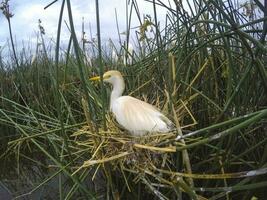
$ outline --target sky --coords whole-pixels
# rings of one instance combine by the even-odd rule
[[[38,20],[40,19],[45,30],[45,39],[55,41],[57,30],[60,7],[62,1],[60,0],[45,10],[44,7],[54,0],[10,0],[9,3],[11,12],[15,15],[11,18],[12,30],[16,45],[19,50],[23,43],[27,45],[32,45],[29,49],[34,49],[37,41],[38,25]],[[125,20],[126,13],[125,4],[127,0],[99,0],[100,17],[101,27],[101,36],[102,40],[106,41],[110,38],[115,41],[118,37],[116,26],[115,7],[117,10],[120,33],[126,31],[126,18]],[[71,0],[72,10],[75,27],[78,39],[81,39],[82,21],[84,17],[86,35],[87,39],[90,39],[89,31],[90,23],[93,37],[96,37],[96,25],[95,2],[94,0]],[[7,21],[3,14],[0,12],[0,51],[7,48],[7,42],[9,37],[9,33]],[[141,15],[151,15],[153,18],[153,4],[143,0],[137,0]],[[61,40],[62,44],[66,44],[69,39],[69,32],[64,22],[62,28]],[[157,15],[160,20],[164,21],[167,10],[157,5]],[[133,15],[131,28],[139,25],[136,15]],[[65,9],[63,18],[68,22],[67,10]],[[168,5],[169,0],[160,0]],[[236,0],[235,1],[243,2],[246,0]],[[262,3],[265,0],[261,0]]]
[[[9,1],[11,13],[15,15],[11,18],[11,22],[13,35],[17,44],[22,44],[22,40],[26,44],[36,44],[38,29],[38,20],[40,19],[45,30],[45,39],[56,39],[59,14],[61,6],[61,2],[60,0],[48,8],[44,9],[45,6],[52,2],[52,0],[11,0]],[[126,17],[125,0],[99,0],[100,17],[101,27],[101,38],[104,40],[111,38],[115,40],[118,39],[116,26],[115,7],[117,10],[118,20],[120,32],[124,32],[126,29],[126,22],[125,15]],[[90,39],[89,30],[90,25],[93,37],[96,37],[96,24],[95,1],[93,0],[88,1],[76,0],[71,0],[72,10],[75,27],[78,38],[81,38],[82,20],[84,18],[86,37]],[[0,13],[0,46],[6,48],[9,35],[8,24],[6,19],[2,13]],[[153,4],[152,4],[143,0],[137,0],[138,6],[139,4],[140,13],[153,15]],[[63,43],[69,41],[69,32],[64,22],[63,24],[61,37]],[[164,17],[166,13],[165,9],[158,7],[158,15]],[[138,21],[136,16],[134,16],[132,21],[133,23],[131,27],[138,26]],[[67,10],[65,9],[63,18],[68,22]]]

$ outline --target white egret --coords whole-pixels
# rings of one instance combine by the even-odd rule
[[[119,71],[111,70],[104,73],[103,77],[103,81],[111,84],[113,88],[111,93],[110,100],[110,110],[114,115],[117,122],[132,134],[137,136],[141,136],[147,133],[158,132],[168,132],[174,129],[174,125],[170,120],[154,107],[150,104],[130,96],[122,96],[125,89],[125,85],[123,77]],[[100,76],[89,79],[92,80],[100,80]]]

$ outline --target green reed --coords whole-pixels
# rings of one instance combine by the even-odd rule
[[[32,177],[23,166],[35,166],[43,173],[42,178],[36,178],[37,183],[31,186],[26,192],[15,194],[28,196],[57,180],[57,191],[54,198],[62,199],[85,198],[107,198],[114,199],[118,196],[122,199],[199,199],[203,197],[211,199],[251,199],[253,195],[258,198],[264,198],[266,187],[267,148],[266,131],[266,105],[267,91],[266,48],[265,40],[267,30],[266,15],[252,19],[244,15],[235,6],[236,1],[185,1],[182,5],[180,1],[166,2],[157,0],[147,1],[153,10],[153,16],[141,16],[137,1],[133,0],[126,2],[126,19],[125,42],[120,34],[117,9],[113,17],[117,22],[119,44],[112,43],[119,57],[116,61],[109,57],[111,49],[106,48],[101,36],[100,23],[101,11],[96,0],[97,40],[91,45],[94,52],[90,65],[84,61],[86,53],[79,43],[74,27],[71,0],[62,0],[58,23],[58,29],[54,51],[42,40],[42,47],[46,53],[40,54],[36,62],[30,63],[28,59],[15,58],[16,65],[5,63],[0,55],[0,126],[3,132],[0,138],[0,169],[7,172],[0,175],[3,180],[18,174],[18,180],[24,181]],[[80,147],[70,135],[86,125],[91,126],[96,133],[109,128],[106,123],[108,110],[108,89],[106,90],[102,79],[100,85],[93,85],[87,78],[96,74],[102,76],[104,71],[112,68],[119,69],[126,77],[126,93],[154,104],[173,120],[180,131],[177,139],[165,142],[176,146],[177,152],[167,156],[174,163],[167,168],[178,173],[182,172],[189,173],[188,177],[173,175],[174,179],[167,179],[174,184],[170,187],[152,184],[158,180],[163,180],[159,172],[139,173],[140,182],[135,183],[135,174],[125,170],[122,178],[120,166],[114,169],[108,164],[103,165],[105,170],[98,172],[106,178],[99,177],[93,181],[99,188],[104,188],[104,192],[86,184],[91,182],[97,167],[90,167],[74,173],[83,162],[90,159],[94,152],[87,152],[85,147]],[[67,12],[70,37],[67,50],[62,50],[60,42],[63,12]],[[159,8],[166,8],[165,22],[159,21]],[[134,37],[135,50],[133,54],[128,50]],[[266,8],[258,1],[254,2],[263,13]],[[134,17],[138,19],[139,27],[132,27]],[[240,172],[255,173],[248,177]],[[190,12],[185,10],[185,4],[188,4]],[[9,187],[9,183],[1,182]]]

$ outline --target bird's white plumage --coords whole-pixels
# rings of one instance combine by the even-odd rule
[[[111,106],[111,111],[115,116],[118,123],[135,135],[142,135],[148,132],[169,132],[170,130],[171,121],[169,120],[161,113],[151,105],[143,101],[137,99],[130,96],[121,96],[115,100]]]
[[[103,76],[104,82],[110,83],[113,87],[110,98],[110,109],[119,124],[129,131],[134,135],[143,135],[148,132],[170,132],[173,128],[173,123],[153,106],[145,102],[130,96],[122,96],[125,86],[123,78],[119,71],[107,71]],[[95,80],[97,78],[92,78]]]

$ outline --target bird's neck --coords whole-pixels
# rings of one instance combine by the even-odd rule
[[[118,79],[112,84],[113,86],[113,87],[110,98],[110,109],[112,109],[112,106],[116,99],[120,97],[120,95],[121,97],[123,93],[125,88],[125,84],[123,79]]]

